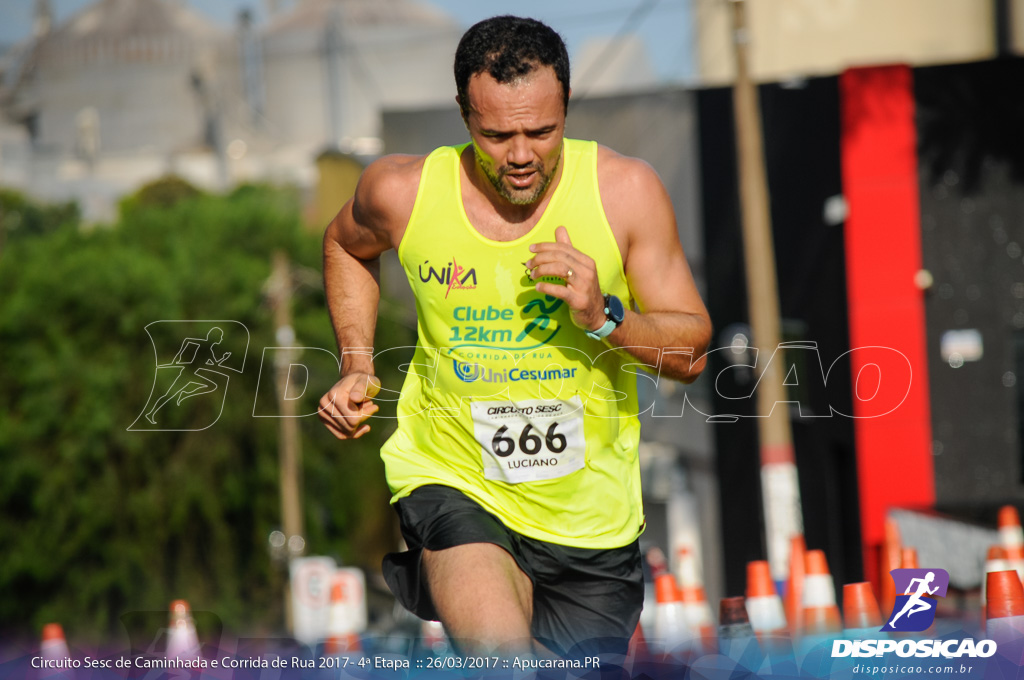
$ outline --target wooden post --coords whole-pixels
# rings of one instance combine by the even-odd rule
[[[287,391],[290,368],[297,351],[293,348],[295,337],[291,324],[292,284],[289,260],[283,252],[277,250],[273,256],[272,272],[268,292],[274,314],[275,336],[278,346],[275,355],[275,384],[279,410],[279,465],[282,530],[284,534],[288,560],[302,555],[305,547],[302,507],[301,446],[295,399],[288,399]],[[288,631],[293,632],[294,624],[291,608],[290,584],[285,590],[285,624]]]
[[[799,489],[784,380],[781,370],[783,366],[777,281],[757,89],[751,78],[747,61],[748,35],[745,0],[729,0],[732,10],[736,71],[733,92],[742,221],[742,230],[752,346],[757,349],[757,361],[763,368],[756,386],[756,411],[760,444],[761,479],[768,557],[773,578],[778,582],[787,578],[791,536],[803,534]]]

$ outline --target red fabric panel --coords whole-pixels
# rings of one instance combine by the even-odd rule
[[[924,299],[914,279],[922,264],[912,70],[906,65],[850,69],[840,76],[842,183],[849,210],[845,226],[846,260],[854,402],[855,429],[860,497],[860,508],[866,572],[878,578],[877,547],[884,537],[884,516],[891,507],[931,508],[935,499],[928,387]],[[891,350],[857,350],[872,346]]]

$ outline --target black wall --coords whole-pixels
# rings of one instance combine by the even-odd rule
[[[851,413],[849,362],[839,358],[826,387],[820,374],[849,349],[842,223],[826,224],[825,201],[841,194],[838,89],[835,77],[807,80],[793,86],[767,85],[759,87],[781,309],[784,322],[784,340],[816,342],[822,367],[814,366],[813,353],[791,352],[800,384],[790,388],[789,397],[801,405],[790,410],[808,548],[825,550],[837,584],[862,580],[853,421],[841,416],[819,417],[830,413],[830,404],[842,412]],[[735,325],[748,323],[731,93],[729,89],[711,89],[698,92],[704,238],[709,310],[716,330],[714,347],[729,346]],[[745,418],[716,426],[727,591],[731,594],[743,593],[746,562],[766,558],[760,490],[757,430],[753,419]],[[719,392],[735,396],[752,390],[754,375],[728,370],[719,381]],[[753,400],[734,401],[715,395],[716,412],[752,416]],[[711,371],[714,376],[726,367],[722,353],[714,353]]]
[[[917,111],[921,221],[924,266],[932,273],[935,282],[925,297],[937,509],[994,524],[998,505],[1024,502],[1024,468],[1020,429],[1024,389],[1024,86],[1024,59],[1008,59],[985,62],[914,69]],[[954,367],[940,355],[942,335],[949,330],[977,329],[983,341],[983,358]]]

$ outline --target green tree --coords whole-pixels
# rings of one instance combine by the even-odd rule
[[[302,229],[295,192],[251,186],[226,197],[184,193],[172,201],[127,200],[117,224],[84,232],[72,221],[9,242],[0,256],[0,543],[5,546],[0,567],[0,631],[32,636],[48,621],[60,621],[74,641],[108,640],[123,631],[122,617],[134,611],[165,612],[170,599],[187,598],[194,609],[214,612],[234,634],[260,634],[280,629],[284,577],[269,561],[266,536],[280,524],[276,419],[253,417],[263,348],[275,346],[271,310],[263,295],[274,250],[284,250],[305,275],[295,297],[294,324],[299,344],[336,351],[318,280],[321,236]],[[305,505],[308,550],[375,570],[393,534],[379,449],[388,428],[374,428],[372,436],[342,446],[312,416],[301,420],[306,485]],[[148,401],[156,369],[145,327],[154,320],[225,319],[242,322],[251,334],[244,372],[232,377],[221,417],[212,427],[197,431],[128,431]],[[318,397],[336,378],[336,366],[312,372],[300,412],[315,412]],[[411,330],[382,318],[379,332],[394,344],[413,344]],[[184,430],[209,416],[198,408],[183,408],[167,414]],[[227,338],[224,347],[239,356],[247,350],[242,338]],[[400,379],[394,364],[380,366],[386,384]]]
[[[77,224],[81,218],[77,204],[72,202],[49,205],[38,203],[21,192],[0,187],[0,253],[8,241],[51,233],[64,226]]]

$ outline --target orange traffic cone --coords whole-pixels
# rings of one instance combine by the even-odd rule
[[[39,675],[40,679],[56,676],[68,677],[72,667],[71,657],[62,626],[57,623],[48,623],[43,626],[41,638],[40,655],[43,660],[43,669]]]
[[[666,655],[692,638],[680,591],[672,574],[666,571],[662,571],[655,578],[655,584],[656,604],[654,622],[654,635],[656,639],[655,650]]]
[[[986,618],[986,610],[987,574],[992,572],[1009,570],[1010,566],[1006,559],[1006,551],[1001,545],[993,545],[988,548],[987,558],[983,570],[983,574],[981,592],[981,620],[983,624]]]
[[[998,526],[1001,543],[1006,552],[1006,559],[1009,564],[1009,568],[1016,570],[1019,578],[1024,578],[1024,535],[1018,511],[1015,506],[1005,505],[1000,508],[998,515]]]
[[[920,567],[917,550],[912,547],[903,547],[901,550],[901,560],[900,567],[906,569],[919,569]],[[921,634],[929,633],[934,630],[934,622],[929,628],[921,632]],[[936,599],[926,594],[921,596],[932,600]],[[905,635],[904,633],[894,633],[898,637]],[[899,595],[908,593],[896,593]]]
[[[820,550],[809,550],[805,556],[805,571],[803,587],[802,633],[808,635],[838,632],[842,627],[839,610],[836,603],[834,585],[824,552]]]
[[[626,655],[625,668],[627,672],[627,677],[632,677],[635,663],[639,660],[642,662],[648,659],[650,655],[641,624],[638,622],[636,627],[629,641]]]
[[[350,607],[347,600],[343,583],[338,580],[334,580],[331,586],[331,593],[327,637],[324,643],[324,656],[336,656],[344,652],[362,652],[360,639],[355,629]]]
[[[1024,638],[1024,588],[1015,570],[1006,570],[987,573],[986,596],[986,635],[1000,646]]]
[[[648,549],[645,554],[645,558],[650,568],[653,580],[661,574],[669,571],[667,560],[661,549],[655,546]]]
[[[787,581],[784,603],[786,619],[792,633],[796,633],[801,630],[805,556],[806,548],[803,535],[798,535],[791,538],[791,545],[789,567],[789,577]]]
[[[895,605],[896,599],[895,584],[890,573],[893,569],[901,568],[901,543],[898,525],[894,519],[888,517],[885,522],[885,534],[880,553],[880,571],[879,575],[880,587],[880,610],[886,612],[891,612]]]
[[[169,623],[166,652],[167,659],[175,660],[198,659],[200,652],[200,644],[189,604],[185,599],[174,600],[170,605]]]
[[[852,637],[861,633],[871,636],[875,636],[882,625],[882,620],[880,611],[869,582],[856,582],[858,583],[845,584],[843,588],[843,603],[844,629]]]
[[[58,623],[48,623],[43,626],[42,633],[42,639],[40,651],[42,657],[48,659],[69,658],[70,654],[62,626]]]
[[[769,563],[763,560],[747,562],[746,609],[754,632],[760,638],[783,635],[787,632],[786,618],[782,601],[777,592],[770,573]]]
[[[712,653],[717,647],[714,619],[694,553],[687,549],[679,550],[678,569],[680,592],[689,627],[692,632],[702,638],[705,651]]]
[[[443,655],[447,653],[450,647],[447,636],[442,624],[438,621],[428,620],[424,620],[421,624],[421,630],[420,635],[422,648],[427,652],[434,655]]]

